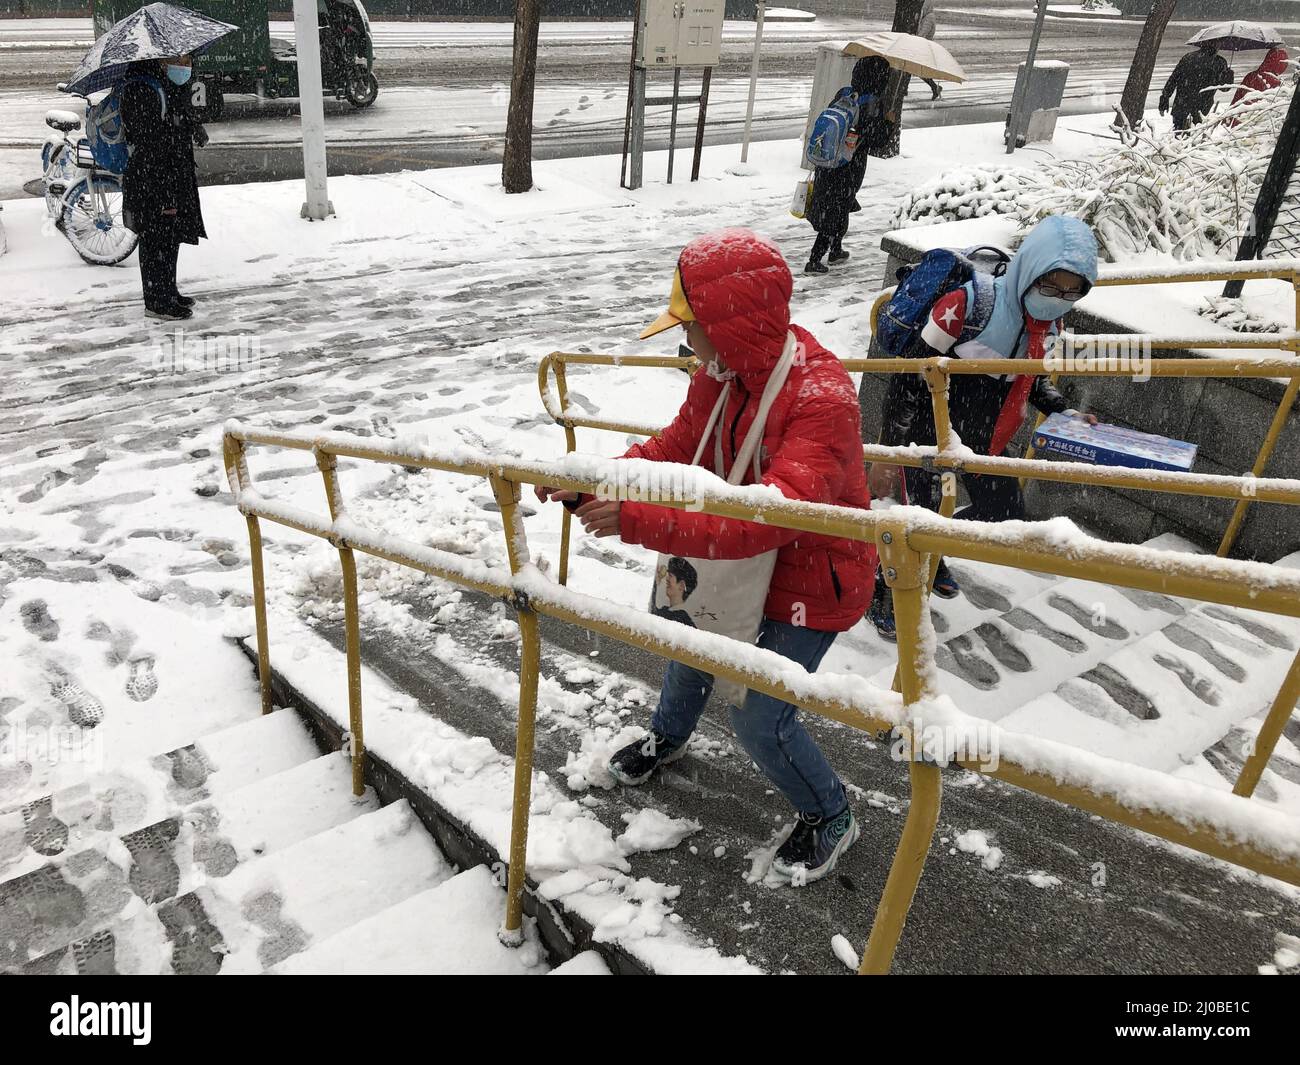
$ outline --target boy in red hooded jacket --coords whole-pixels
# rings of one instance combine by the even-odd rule
[[[1288,67],[1288,52],[1280,46],[1270,50],[1257,68],[1246,75],[1231,102],[1231,106],[1236,106],[1251,92],[1261,92],[1273,89],[1278,87]],[[1236,126],[1240,119],[1232,118],[1225,121],[1229,127]]]
[[[790,320],[791,272],[777,247],[746,229],[731,229],[692,240],[680,256],[669,310],[642,333],[642,339],[676,326],[685,328],[690,346],[707,368],[693,376],[684,404],[670,425],[658,436],[630,448],[624,457],[689,464],[726,380],[735,383],[722,416],[724,465],[728,471],[753,419],[763,389],[792,331],[800,353],[766,420],[761,451],[762,484],[775,486],[788,498],[868,509],[870,505],[862,457],[859,407],[856,393],[838,358]],[[861,619],[873,596],[875,545],[632,501],[587,499],[575,510],[587,531],[681,557],[744,558],[779,550],[756,643],[815,670],[837,635]],[[800,720],[797,706],[751,690],[740,707],[731,706],[732,729],[749,755],[795,807],[798,817],[774,858],[773,870],[797,884],[825,877],[859,834],[843,785]],[[618,751],[610,761],[611,775],[628,786],[643,783],[662,765],[682,757],[714,684],[713,677],[672,661],[667,668],[649,736]],[[539,498],[575,499],[573,494],[539,487]]]

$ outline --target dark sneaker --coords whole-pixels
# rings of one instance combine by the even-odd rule
[[[832,872],[841,856],[859,837],[859,827],[847,805],[839,814],[828,818],[800,813],[789,836],[776,852],[772,868],[778,875],[789,878],[794,888],[820,879]]]
[[[612,756],[608,766],[611,775],[623,785],[636,786],[642,784],[661,766],[676,761],[685,755],[687,746],[685,742],[678,743],[653,730],[644,738],[627,745]]]
[[[175,302],[169,302],[153,306],[146,305],[145,317],[161,320],[184,320],[192,317],[192,310]]]
[[[932,593],[944,599],[952,599],[960,593],[960,586],[948,569],[945,563],[941,561],[937,568],[932,586]]]
[[[196,301],[193,297],[183,295],[175,292],[172,296],[172,301],[182,307],[190,308],[194,306]]]
[[[829,267],[825,264],[819,261],[815,262],[811,261],[804,268],[804,274],[825,274],[829,272]]]
[[[868,615],[869,619],[882,639],[892,642],[896,641],[896,627],[892,604],[892,597],[887,594],[874,599]]]
[[[851,259],[851,252],[841,249],[840,250],[831,252],[828,257],[828,260],[831,265],[836,265]]]

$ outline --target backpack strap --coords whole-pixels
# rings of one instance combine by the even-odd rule
[[[973,338],[987,326],[992,316],[996,296],[995,279],[990,275],[976,270],[969,281],[967,307],[960,340],[964,342]]]
[[[161,111],[161,117],[165,120],[167,113],[167,101],[166,92],[159,80],[149,75],[139,74],[119,84],[121,89],[133,84],[146,84],[152,86],[158,94]]]

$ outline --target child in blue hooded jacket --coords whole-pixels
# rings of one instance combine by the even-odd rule
[[[1089,290],[1097,276],[1097,243],[1089,227],[1079,219],[1050,215],[1033,228],[994,286],[994,305],[987,325],[971,339],[958,343],[974,293],[971,283],[938,299],[908,357],[1009,358],[1043,358],[1062,318]],[[1012,375],[951,375],[948,391],[952,427],[962,443],[977,453],[1000,456],[1024,420],[1027,402],[1045,414],[1068,412],[1095,423],[1096,417],[1067,409],[1067,402],[1046,376]],[[919,374],[894,374],[886,393],[883,410],[881,443],[888,446],[937,443],[929,389]],[[985,521],[1020,520],[1025,514],[1018,478],[961,474],[971,504],[954,514],[957,518]],[[904,474],[908,502],[938,510],[941,499],[941,477],[932,471],[907,467]],[[884,581],[878,577],[871,617],[882,637],[894,639],[893,610]],[[897,494],[899,467],[874,463],[868,480],[873,499]],[[945,599],[958,595],[959,587],[945,565],[940,562],[932,590]]]

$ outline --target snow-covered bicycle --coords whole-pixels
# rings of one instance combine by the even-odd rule
[[[66,237],[83,260],[93,265],[112,265],[123,261],[135,250],[138,238],[123,222],[123,193],[120,176],[99,168],[86,138],[74,136],[82,128],[82,121],[73,112],[55,109],[47,112],[45,122],[53,131],[42,148],[45,200],[50,223]]]

